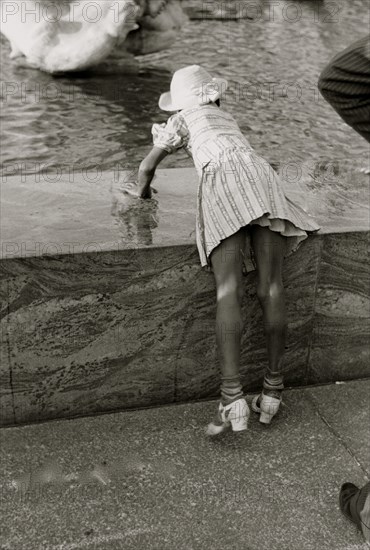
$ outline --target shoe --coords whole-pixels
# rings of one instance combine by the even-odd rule
[[[281,393],[280,393],[279,397],[274,397],[269,395],[265,395],[263,392],[259,395],[254,397],[251,405],[253,411],[260,414],[260,422],[264,424],[270,424],[272,419],[278,411],[282,400]],[[278,391],[274,393],[278,396]]]
[[[352,483],[346,482],[341,487],[339,497],[339,505],[342,512],[346,517],[357,525],[361,529],[365,539],[369,544],[370,540],[370,481],[361,488],[358,487]]]
[[[210,436],[218,435],[230,427],[236,432],[247,430],[247,426],[250,413],[248,405],[244,397],[237,400],[225,406],[220,402],[216,419],[207,426],[206,434]]]
[[[341,512],[350,520],[360,526],[360,522],[356,508],[357,499],[359,491],[358,487],[352,483],[346,481],[341,487],[339,497],[339,504]]]

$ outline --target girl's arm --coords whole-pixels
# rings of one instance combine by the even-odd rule
[[[139,167],[138,176],[137,193],[140,198],[151,198],[151,193],[150,184],[155,174],[155,171],[160,162],[168,155],[168,152],[161,148],[154,146],[148,155],[144,159],[141,163]]]

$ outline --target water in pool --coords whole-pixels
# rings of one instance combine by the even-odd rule
[[[138,58],[139,70],[127,72],[113,64],[107,73],[90,73],[56,78],[32,69],[18,67],[9,58],[9,48],[5,38],[1,37],[3,94],[2,125],[2,165],[8,174],[63,170],[111,170],[117,166],[135,168],[151,146],[151,123],[165,121],[167,117],[157,106],[159,94],[168,88],[172,72],[182,66],[196,62],[205,66],[211,73],[229,79],[230,87],[222,106],[234,115],[255,149],[272,163],[321,159],[345,161],[351,159],[365,164],[367,143],[340,120],[338,116],[319,94],[317,87],[318,76],[325,63],[337,52],[367,32],[367,0],[344,0],[337,2],[307,0],[299,2],[264,2],[259,12],[254,2],[248,9],[249,19],[234,21],[191,20],[179,35],[178,40],[170,50]],[[192,162],[184,152],[165,158],[162,167],[191,166]],[[201,8],[201,1],[186,2],[186,8]]]

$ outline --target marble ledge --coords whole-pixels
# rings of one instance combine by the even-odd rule
[[[128,172],[105,172],[97,179],[90,178],[88,174],[61,175],[57,178],[46,175],[36,175],[4,177],[1,183],[1,259],[12,258],[51,256],[63,254],[100,252],[109,250],[115,252],[136,250],[142,248],[154,248],[195,243],[195,221],[197,174],[193,168],[159,169],[152,185],[157,192],[151,200],[138,201],[123,194],[121,188],[133,175]],[[345,162],[334,178],[308,162],[301,166],[297,176],[282,180],[285,194],[305,208],[314,216],[321,227],[320,234],[369,230],[369,194],[367,177],[350,169]]]

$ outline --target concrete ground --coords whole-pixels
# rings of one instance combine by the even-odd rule
[[[80,419],[56,421],[1,430],[1,550],[137,549],[174,550],[357,550],[368,548],[357,529],[338,510],[338,491],[341,483],[347,480],[362,485],[370,478],[369,403],[370,379],[285,391],[284,405],[270,428],[259,424],[257,416],[252,413],[249,431],[240,434],[226,433],[216,439],[208,439],[204,434],[204,427],[213,415],[217,402],[206,402],[116,413]]]

